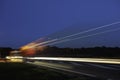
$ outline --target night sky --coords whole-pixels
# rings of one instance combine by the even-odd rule
[[[120,21],[120,0],[0,0],[0,46],[3,47],[7,47],[18,48],[30,42],[42,37],[54,35],[59,38],[60,36],[59,35],[65,36],[74,33],[93,28],[118,21]],[[58,46],[69,47],[84,47],[103,46],[120,46],[120,30],[118,31],[117,31],[87,38],[79,40],[72,41],[64,43],[58,44]],[[110,27],[112,30],[112,28],[120,27],[120,25],[115,25],[115,27],[114,26]],[[105,28],[108,29],[110,29],[109,28]]]

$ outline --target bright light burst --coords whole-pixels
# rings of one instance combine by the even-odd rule
[[[35,43],[31,43],[27,45],[20,48],[20,50],[24,56],[30,56],[35,55],[37,51],[43,51],[45,47],[44,46],[40,46],[36,47],[35,45],[37,45]]]

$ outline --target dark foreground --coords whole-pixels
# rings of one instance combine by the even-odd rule
[[[65,74],[51,70],[49,69],[37,67],[29,64],[23,63],[0,63],[0,79],[5,80],[97,80],[99,79],[94,79],[90,77],[88,77],[81,75],[78,76],[78,75]]]

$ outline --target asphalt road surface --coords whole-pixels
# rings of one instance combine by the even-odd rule
[[[82,60],[80,57],[78,62],[78,60],[74,61],[72,57],[72,60],[66,60],[68,59],[60,60],[61,59],[57,60],[46,60],[44,59],[40,60],[42,59],[38,60],[38,58],[36,62],[36,60],[33,62],[29,62],[29,59],[27,63],[33,64],[34,65],[46,67],[58,70],[60,70],[73,73],[78,74],[86,75],[87,76],[101,78],[105,80],[105,79],[108,80],[120,80],[120,68],[119,59],[98,59],[82,58]],[[77,59],[78,59],[78,58],[74,58]],[[81,60],[80,62],[80,58]]]

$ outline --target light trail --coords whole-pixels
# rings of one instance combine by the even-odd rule
[[[71,37],[82,34],[93,31],[103,28],[108,27],[113,25],[118,24],[120,23],[120,20],[119,22],[115,22],[110,24],[105,25],[95,28],[94,28],[84,31],[70,35],[66,36],[62,38],[59,39],[63,39]]]
[[[120,64],[120,59],[108,59],[92,58],[73,58],[57,57],[59,58],[53,57],[31,57],[32,61],[33,61],[35,62],[30,62],[28,58],[28,61],[26,61],[27,63],[42,67],[51,68],[56,70],[60,70],[73,73],[85,75],[87,76],[94,77],[98,80],[98,79],[109,80],[119,80],[120,78],[119,74],[120,72],[120,68],[119,70],[120,66],[119,66]],[[110,67],[114,65],[115,67]],[[74,64],[72,63],[76,63]],[[118,67],[116,67],[117,65]],[[61,62],[63,63],[60,63]],[[77,66],[76,64],[77,63]]]
[[[120,23],[120,20],[119,22],[115,22],[110,24],[105,25],[95,28],[94,28],[84,31],[74,34],[60,38],[61,39],[56,39],[52,41],[51,39],[51,42],[56,43],[58,43],[53,41],[57,41],[64,42],[59,40],[64,40],[64,39],[78,35],[82,34],[93,31],[103,28],[108,27],[113,25],[118,24]],[[45,45],[43,44],[49,42],[50,41],[46,41],[37,45],[34,46]],[[65,41],[66,41],[66,40],[65,39]]]
[[[94,75],[85,73],[76,71],[71,69],[74,68],[72,66],[62,65],[55,64],[51,63],[53,64],[42,62],[37,62],[37,61],[33,63],[29,62],[27,62],[27,63],[35,65],[40,66],[51,68],[59,70],[61,70],[74,73],[79,74],[88,75],[86,76],[97,77]]]
[[[53,39],[48,41],[47,41],[36,44],[31,47],[34,47],[45,44],[56,41],[59,39]]]
[[[93,36],[102,34],[110,32],[116,31],[120,30],[120,28],[116,28],[118,29],[112,29],[101,32],[89,35],[79,37],[71,39],[67,39],[56,42],[50,43],[46,45],[51,45],[58,44],[64,42],[70,41],[74,40],[81,39]],[[45,44],[44,46],[46,46]]]
[[[93,58],[71,58],[57,57],[26,57],[26,59],[31,60],[48,60],[61,61],[69,61],[82,62],[87,62],[100,63],[114,64],[120,64],[120,59],[107,59]]]
[[[38,43],[37,43],[30,47],[29,48],[40,46],[45,46],[51,44],[49,45],[54,44],[56,44],[64,42],[78,39],[83,38],[84,38],[96,35],[104,33],[107,33],[105,32],[95,33],[95,34],[84,36],[73,39],[69,39],[70,37],[72,37],[82,34],[86,33],[100,29],[114,25],[119,24],[120,22],[119,20],[119,22],[115,22],[110,24],[105,25],[95,28],[94,28],[84,31],[70,35],[66,36],[61,38],[55,39],[50,40]],[[30,45],[25,45],[28,46]],[[24,46],[23,45],[23,47],[24,47]],[[67,38],[68,38],[68,39],[67,39]]]

